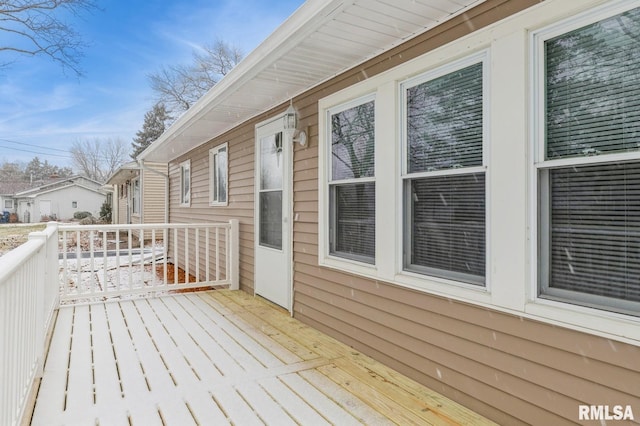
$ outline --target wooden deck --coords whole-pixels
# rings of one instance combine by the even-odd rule
[[[280,308],[240,291],[217,290],[206,292],[60,308],[32,420],[32,425],[208,425],[229,424],[242,425],[265,424],[283,425],[350,424],[459,424],[478,425],[491,423],[474,413],[292,318]]]

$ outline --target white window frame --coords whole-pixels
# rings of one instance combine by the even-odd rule
[[[4,209],[13,209],[14,207],[14,200],[10,199],[5,199],[4,202]],[[10,203],[10,206],[6,205],[9,203]]]
[[[412,180],[427,177],[465,175],[480,173],[485,175],[485,269],[484,282],[472,284],[463,278],[457,279],[452,277],[463,274],[450,273],[451,277],[435,276],[431,278],[441,280],[445,283],[475,289],[485,289],[489,287],[489,267],[488,260],[490,256],[489,224],[490,226],[489,195],[490,191],[488,159],[489,99],[489,52],[485,50],[478,53],[400,82],[400,108],[401,112],[400,123],[401,134],[400,138],[402,155],[401,159],[402,169],[400,178],[402,187],[401,192],[402,199],[403,219],[407,221],[410,207],[404,197],[405,184]],[[455,169],[409,173],[408,166],[409,157],[406,126],[407,120],[406,102],[407,98],[406,94],[409,89],[476,64],[482,64],[482,93],[483,99],[482,106],[483,110],[482,131],[482,164],[478,166]],[[402,273],[416,277],[429,276],[428,272],[419,272],[415,269],[406,269],[404,255],[402,261]],[[403,223],[402,246],[406,251],[410,234]]]
[[[180,172],[180,207],[189,207],[191,204],[191,183],[190,160],[186,160],[181,163],[179,168]],[[185,185],[189,189],[185,191]]]
[[[132,204],[132,214],[140,214],[141,193],[140,182],[140,178],[139,177],[132,179],[131,186],[132,198],[131,196]]]
[[[226,142],[209,150],[209,206],[227,206],[229,198],[228,186],[229,176],[229,155],[228,144]],[[216,160],[217,156],[219,156],[221,151],[225,151],[227,160],[224,172],[226,177],[224,187],[226,196],[224,201],[219,201],[221,188],[218,181],[218,164]]]
[[[319,114],[319,131],[320,135],[319,160],[319,261],[321,265],[341,270],[345,270],[369,277],[375,277],[379,253],[378,249],[379,243],[379,228],[376,224],[375,249],[374,264],[360,261],[356,258],[350,258],[337,256],[330,253],[330,184],[333,180],[331,166],[332,161],[331,140],[331,115],[371,101],[375,101],[374,126],[374,143],[377,147],[379,125],[378,120],[380,114],[375,92],[369,89],[368,91],[358,92],[356,96],[339,97],[333,102],[328,99],[320,101],[321,108]],[[379,191],[377,182],[378,158],[378,153],[374,151],[374,177],[357,179],[358,182],[376,182],[376,189],[375,196],[378,200]],[[377,225],[379,219],[378,214],[378,204],[376,201],[376,215],[375,220]],[[339,182],[349,182],[347,179]]]
[[[640,160],[640,151],[545,160],[546,143],[545,136],[545,62],[544,41],[625,12],[639,6],[635,1],[623,0],[606,4],[583,12],[530,33],[531,68],[530,75],[532,80],[530,96],[533,102],[530,119],[531,124],[530,181],[530,209],[529,213],[530,235],[531,277],[525,311],[530,314],[565,325],[571,326],[607,337],[640,339],[640,318],[596,307],[575,304],[567,298],[550,298],[540,294],[542,261],[539,257],[539,250],[544,242],[540,236],[541,218],[539,213],[541,209],[539,194],[541,190],[540,171],[567,166],[612,163]]]
[[[374,124],[374,175],[371,177],[366,177],[334,180],[333,177],[332,161],[333,157],[331,143],[326,144],[328,149],[327,156],[328,160],[327,165],[328,169],[327,174],[327,182],[329,197],[331,197],[331,187],[343,184],[368,183],[376,184],[375,161],[376,154],[375,153],[376,136],[375,131],[375,121]],[[328,126],[326,130],[328,137],[331,138],[332,130],[331,116],[370,102],[374,102],[374,122],[375,120],[375,114],[376,102],[375,95],[371,94],[359,98],[338,106],[328,109],[327,112],[326,125]],[[336,259],[344,259],[348,261],[366,265],[375,265],[375,246],[374,249],[374,256],[371,263],[365,256],[357,255],[350,255],[346,254],[342,256],[331,252],[331,238],[335,239],[335,235],[330,235],[333,233],[330,229],[333,214],[333,210],[337,207],[328,198],[329,218],[328,224],[329,228],[328,241],[327,245],[328,251],[327,256]]]

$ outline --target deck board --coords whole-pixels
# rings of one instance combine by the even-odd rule
[[[32,420],[33,425],[99,424],[128,425],[188,425],[231,424],[241,425],[334,424],[457,424],[478,425],[491,423],[476,414],[292,318],[280,308],[259,298],[237,291],[217,290],[147,299],[138,299],[79,306],[62,307],[58,316]]]

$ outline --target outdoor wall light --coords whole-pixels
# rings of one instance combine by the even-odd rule
[[[299,130],[297,137],[294,137],[296,133],[298,122],[297,114],[291,103],[289,107],[285,113],[283,119],[284,132],[290,137],[292,141],[298,143],[302,146],[306,146],[307,142],[307,133],[303,130]]]

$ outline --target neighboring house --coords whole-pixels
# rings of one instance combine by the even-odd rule
[[[18,214],[18,201],[15,196],[16,193],[26,190],[32,186],[29,182],[0,182],[0,213],[7,212],[11,214]],[[18,220],[22,220],[19,217]]]
[[[102,190],[102,184],[91,179],[81,176],[72,176],[74,177],[60,179],[21,191],[14,194],[14,200],[17,204],[16,212],[21,222],[34,223],[44,220],[68,220],[73,219],[76,212],[89,212],[98,219],[101,207],[106,199],[106,192]]]
[[[580,421],[581,405],[632,407],[637,420],[640,416],[640,179],[640,106],[640,9],[637,1],[531,0],[353,2],[309,0],[139,156],[145,161],[169,162],[170,189],[169,222],[240,220],[240,288],[278,303],[298,318],[501,424],[566,424]],[[295,138],[307,145],[294,144],[285,128],[296,124]]]
[[[166,163],[144,163],[142,168],[136,161],[125,164],[115,171],[105,184],[113,189],[112,214],[112,223],[117,224],[164,223],[169,219],[164,215],[167,211],[166,198],[168,176]]]

